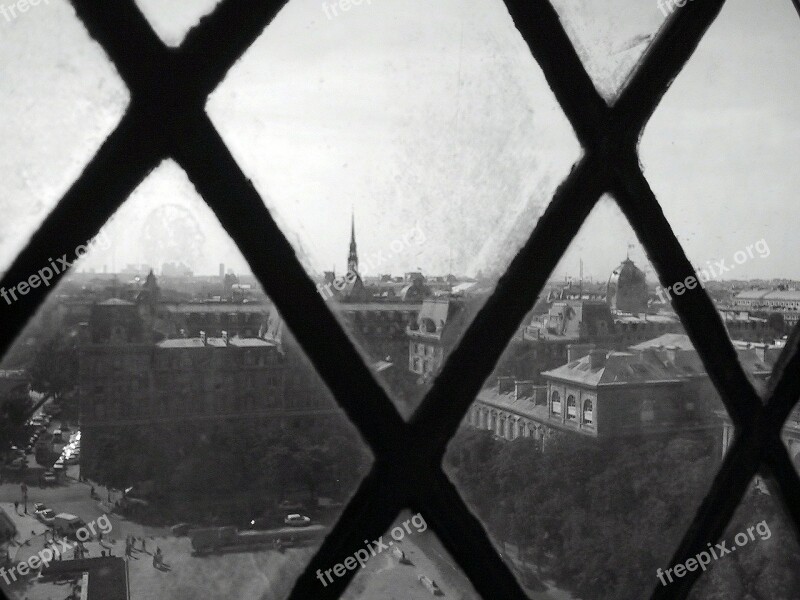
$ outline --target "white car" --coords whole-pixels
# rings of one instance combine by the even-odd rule
[[[429,592],[435,596],[439,596],[443,594],[436,582],[432,580],[428,577],[424,575],[419,575],[418,579],[426,588]]]
[[[40,520],[43,524],[48,525],[52,525],[54,522],[56,514],[53,510],[49,509],[44,510],[36,513],[36,518]]]
[[[309,517],[298,514],[289,514],[284,520],[284,524],[291,526],[301,527],[309,525],[311,523],[311,519]]]

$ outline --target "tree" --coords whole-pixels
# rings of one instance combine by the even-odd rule
[[[57,335],[41,344],[34,355],[30,370],[32,389],[58,398],[67,392],[72,390],[77,386],[78,363],[78,352],[76,343],[74,338]]]
[[[461,430],[451,444],[446,459],[447,470],[467,502],[498,541],[513,541],[563,588],[571,590],[582,600],[632,600],[649,596],[657,582],[654,575],[658,567],[666,567],[707,488],[719,461],[708,436],[687,433],[668,438],[596,440],[567,434],[549,439],[544,454],[532,438],[519,438],[512,442],[494,439],[490,432]]]
[[[13,391],[0,400],[0,441],[11,442],[19,428],[23,426],[28,416],[31,406],[31,402],[27,393],[19,389]]]

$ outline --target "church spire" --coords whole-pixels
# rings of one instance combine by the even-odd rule
[[[347,271],[349,272],[358,273],[358,262],[357,249],[355,237],[354,210],[351,214],[351,237],[347,265]]]

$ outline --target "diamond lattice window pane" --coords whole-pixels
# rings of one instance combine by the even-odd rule
[[[502,3],[482,0],[465,12],[460,2],[366,3],[327,19],[324,3],[290,2],[209,100],[208,111],[246,174],[250,176],[334,313],[340,317],[404,415],[412,412],[476,311],[530,232],[557,187],[581,153],[570,127]]]
[[[677,316],[655,303],[656,279],[634,233],[612,199],[604,197],[591,213],[468,412],[446,455],[444,468],[532,598],[572,596],[600,600],[649,597],[656,584],[655,569],[669,561],[708,490],[732,435],[723,404]]]
[[[164,42],[170,46],[179,46],[183,41],[189,30],[195,26],[202,17],[212,12],[221,0],[182,0],[178,2],[163,2],[159,0],[136,0],[136,4],[149,21],[154,30]]]
[[[665,20],[665,16],[671,12],[670,5],[674,6],[674,0],[662,0],[650,2],[631,2],[627,0],[554,0],[553,4],[568,35],[597,89],[608,102],[613,102]]]
[[[791,61],[800,51],[797,14],[790,1],[779,1],[764,7],[736,0],[726,4],[656,111],[643,136],[641,152],[646,176],[688,257],[696,267],[697,276],[720,311],[732,340],[739,348],[755,350],[763,367],[770,371],[783,347],[783,339],[800,316],[800,262],[796,251],[795,196],[800,180],[795,164],[797,139],[800,134],[800,116],[792,108],[800,88],[800,76]],[[662,296],[688,293],[683,282],[674,282],[662,291]]]
[[[128,91],[98,44],[91,39],[70,5],[62,0],[35,4],[24,2],[24,13],[17,8],[18,3],[3,3],[0,12],[0,54],[3,58],[2,80],[0,87],[0,152],[0,177],[3,187],[0,209],[4,217],[0,223],[0,271],[6,270],[30,237],[81,172],[108,135],[119,122],[128,104]]]
[[[465,575],[449,555],[434,532],[429,530],[423,514],[404,511],[387,532],[377,540],[371,540],[354,555],[356,575],[344,594],[341,600],[371,600],[377,598],[402,598],[406,600],[428,600],[432,595],[461,600],[481,600]],[[321,585],[329,585],[336,572],[322,573]],[[345,558],[342,565],[345,569],[353,564]]]
[[[1,372],[0,454],[6,464],[0,489],[0,510],[15,524],[21,544],[8,546],[13,565],[44,549],[46,524],[64,528],[63,519],[34,515],[34,503],[43,503],[56,514],[69,513],[86,523],[101,526],[105,536],[88,541],[89,558],[125,556],[126,536],[139,537],[127,565],[132,597],[168,600],[209,596],[229,598],[284,598],[336,520],[373,461],[371,454],[316,372],[209,208],[196,194],[184,173],[172,162],[165,162],[136,189],[48,298],[3,361]],[[63,596],[64,587],[47,580],[22,576],[5,588],[13,599]],[[68,570],[67,579],[81,579],[81,570],[64,561],[58,568]],[[15,510],[22,481],[28,485],[28,503]],[[113,572],[127,569],[120,558],[105,565]],[[107,526],[95,521],[109,512]],[[90,574],[90,584],[104,578]]]

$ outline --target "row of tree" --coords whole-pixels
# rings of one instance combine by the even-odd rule
[[[684,434],[666,439],[586,440],[573,436],[556,437],[542,454],[536,440],[521,438],[513,442],[495,440],[490,432],[462,429],[451,444],[445,467],[468,503],[495,539],[520,545],[528,561],[538,566],[541,577],[551,579],[583,600],[639,600],[650,596],[657,585],[656,569],[666,569],[719,467],[718,449],[711,434]],[[793,598],[800,597],[800,564],[793,540],[775,534],[772,540],[760,541],[735,556],[721,559],[703,583],[704,598],[739,600]],[[732,526],[733,534],[766,518],[776,531],[790,532],[783,515],[766,502],[761,492],[750,492],[740,510],[741,519]]]
[[[153,498],[171,519],[188,520],[206,518],[208,512],[220,520],[235,522],[257,516],[286,499],[299,498],[311,505],[321,496],[343,502],[353,493],[366,473],[372,458],[352,426],[337,416],[314,421],[309,418],[261,423],[236,420],[205,426],[195,423],[177,424],[120,430],[105,440],[97,440],[101,447],[97,454],[83,454],[83,468],[98,482],[121,490],[146,481]]]

